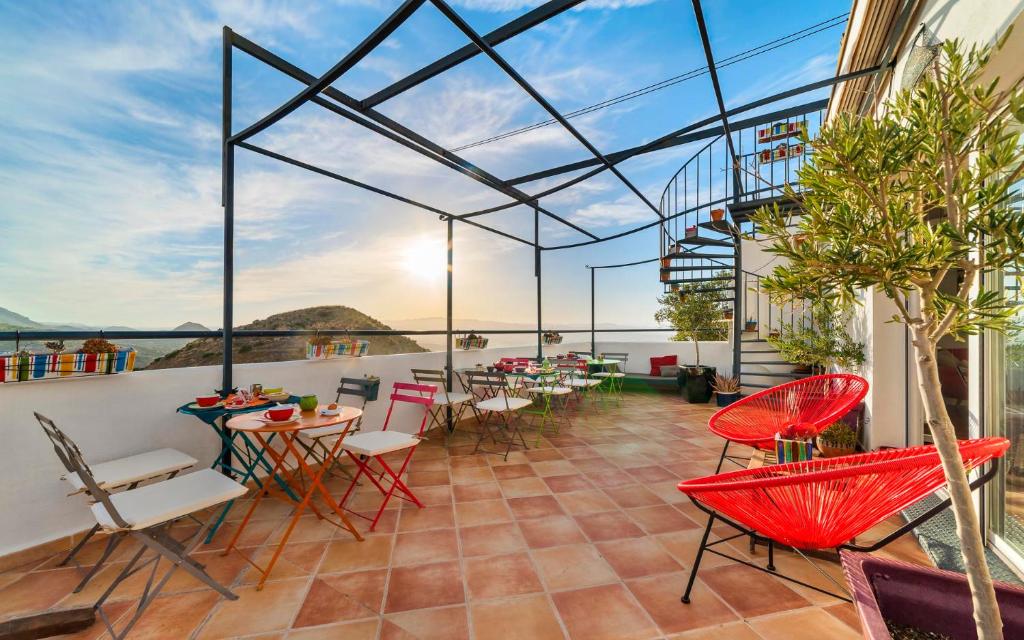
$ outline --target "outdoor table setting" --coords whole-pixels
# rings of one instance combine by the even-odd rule
[[[249,390],[240,390],[222,397],[216,394],[197,397],[194,402],[187,403],[177,408],[178,413],[194,416],[214,430],[221,442],[221,451],[211,466],[234,478],[243,485],[252,480],[262,489],[263,483],[257,475],[259,469],[269,473],[273,466],[267,461],[262,447],[242,431],[234,431],[226,425],[229,417],[260,411],[282,404],[302,403],[305,399],[280,389],[263,388],[259,385],[252,385]],[[213,538],[233,504],[231,500],[225,506],[224,510],[211,527],[207,537],[207,543]],[[290,494],[293,499],[299,499],[279,476],[274,475],[275,481]]]
[[[353,423],[364,414],[360,408],[333,404],[317,405],[310,410],[302,410],[290,405],[273,407],[258,414],[249,412],[227,419],[226,428],[235,432],[251,435],[273,463],[270,473],[278,478],[279,487],[267,484],[264,491],[258,491],[232,539],[224,550],[224,556],[234,549],[260,572],[261,578],[256,588],[262,589],[304,511],[308,508],[318,517],[349,531],[356,540],[362,541],[363,537],[349,520],[322,481],[323,476],[331,467],[341,451],[341,446]],[[235,547],[263,498],[274,495],[285,501],[298,501],[288,525],[266,567],[259,566],[254,559]],[[296,446],[301,433],[308,430],[319,430],[339,425],[345,425],[317,468],[311,466],[302,448]],[[335,521],[313,503],[313,496],[318,493],[339,520]],[[279,437],[279,447],[269,446],[273,437]]]

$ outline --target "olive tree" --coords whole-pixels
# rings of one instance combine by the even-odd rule
[[[670,339],[676,341],[692,341],[695,348],[696,366],[700,368],[699,340],[719,341],[728,339],[727,325],[723,323],[723,313],[727,308],[719,291],[708,290],[715,288],[708,283],[682,283],[678,291],[669,292],[658,298],[660,306],[655,315],[656,322],[669,324],[676,332]],[[727,272],[719,272],[716,277],[731,275]]]
[[[802,216],[792,220],[776,207],[762,209],[754,218],[758,229],[770,242],[770,251],[786,259],[765,281],[765,289],[778,298],[821,296],[842,304],[856,303],[862,290],[881,292],[893,302],[896,310],[890,321],[906,324],[912,337],[919,389],[928,426],[940,457],[950,493],[973,603],[979,639],[990,640],[1002,637],[998,608],[967,478],[953,428],[942,397],[936,357],[937,344],[945,335],[961,338],[985,330],[1008,331],[1017,308],[1000,291],[984,289],[982,275],[995,269],[1018,273],[1024,266],[1024,214],[1010,201],[1014,183],[1021,179],[1024,163],[1020,137],[1024,105],[1019,87],[1001,90],[996,81],[982,81],[991,47],[965,47],[959,42],[945,42],[921,82],[892,96],[878,117],[842,115],[827,123],[813,142],[814,157],[799,173],[803,194],[788,193],[802,202]],[[947,279],[956,279],[955,292],[942,285]]]

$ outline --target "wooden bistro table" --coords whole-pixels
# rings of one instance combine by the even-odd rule
[[[252,434],[274,462],[271,474],[278,474],[299,498],[290,522],[266,567],[262,567],[240,550],[236,550],[262,574],[256,589],[262,589],[299,519],[307,506],[319,517],[347,530],[360,542],[363,538],[338,505],[322,482],[322,477],[341,451],[341,445],[351,426],[364,413],[358,408],[341,405],[339,415],[322,415],[321,411],[327,405],[320,405],[313,411],[299,412],[298,417],[287,424],[268,424],[261,413],[235,416],[227,421],[227,428]],[[318,469],[314,469],[308,463],[295,443],[301,431],[332,426],[346,424]],[[264,485],[265,491],[258,491],[249,509],[234,536],[223,553],[224,556],[233,549],[262,499],[272,488],[277,496],[294,505],[294,503],[285,490],[268,483]],[[340,521],[336,522],[322,513],[311,500],[317,491]],[[269,439],[278,436],[281,445],[277,448],[269,446]],[[290,458],[294,463],[293,469],[285,462]]]

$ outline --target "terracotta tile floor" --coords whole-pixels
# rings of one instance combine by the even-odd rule
[[[850,605],[713,556],[704,561],[690,606],[678,601],[703,530],[703,517],[675,487],[678,480],[714,472],[721,441],[707,435],[706,424],[713,407],[690,405],[671,395],[627,394],[620,407],[598,409],[588,406],[573,415],[573,426],[533,448],[511,454],[507,462],[494,454],[473,454],[469,435],[456,437],[447,450],[439,437],[419,446],[407,481],[426,505],[424,510],[395,499],[376,529],[361,543],[313,516],[303,517],[266,588],[255,591],[256,574],[237,554],[219,555],[248,505],[239,503],[212,544],[201,547],[201,562],[241,598],[227,602],[186,575],[176,576],[131,634],[132,638],[190,638],[515,639],[578,638],[582,639],[711,638],[715,640],[797,638],[857,639],[856,616]],[[78,580],[78,569],[58,568],[52,559],[0,574],[0,619],[93,602],[119,564],[104,570],[82,594],[68,594]],[[289,505],[277,500],[264,501],[243,537],[249,553],[265,558],[289,516]],[[777,553],[776,562],[783,570],[828,587],[814,569],[791,554]],[[126,615],[142,584],[130,579],[109,609],[114,617]],[[928,562],[912,538],[905,537],[888,548],[888,553],[917,562]],[[356,490],[355,507],[369,512],[380,502],[369,485]],[[75,637],[83,640],[104,637],[96,626]],[[824,571],[842,580],[837,565],[819,562]],[[341,494],[342,479],[332,479],[328,484]]]

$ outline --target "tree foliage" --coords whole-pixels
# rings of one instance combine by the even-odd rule
[[[983,81],[992,49],[987,47],[966,49],[958,42],[946,42],[921,84],[898,92],[878,117],[841,115],[823,126],[813,144],[814,156],[798,173],[803,194],[786,193],[802,202],[802,215],[795,222],[775,208],[759,210],[753,221],[770,242],[769,251],[787,260],[762,281],[766,291],[777,298],[825,299],[843,305],[857,302],[860,291],[873,288],[892,300],[897,310],[891,321],[907,324],[915,351],[918,382],[927,424],[942,462],[973,599],[976,626],[981,640],[1002,638],[999,612],[966,473],[942,394],[936,356],[938,341],[948,335],[960,338],[986,330],[1009,331],[1020,306],[1000,289],[985,289],[982,275],[993,270],[1019,274],[1024,268],[1024,212],[1013,201],[1014,185],[1024,175],[1024,151],[1020,139],[1024,117],[1024,99],[1018,89],[998,91],[998,80]],[[953,290],[942,285],[948,280],[956,281]]]
[[[707,291],[711,286],[707,283],[685,283],[680,285],[679,292],[669,292],[657,298],[660,306],[655,315],[655,320],[660,323],[669,324],[676,332],[670,339],[676,341],[693,341],[696,351],[696,365],[700,366],[699,341],[722,341],[728,339],[728,324],[723,322],[724,312],[729,307],[722,299],[721,292]],[[716,277],[731,276],[728,271],[717,272]]]

